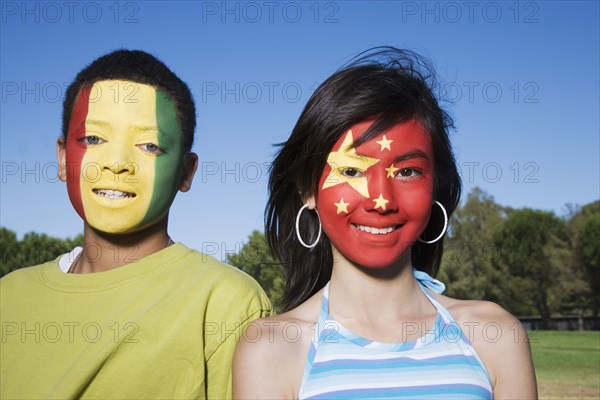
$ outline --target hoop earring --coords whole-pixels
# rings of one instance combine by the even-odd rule
[[[302,246],[306,247],[306,248],[310,249],[316,246],[319,241],[321,236],[322,228],[319,215],[317,209],[313,210],[316,212],[318,218],[319,224],[319,231],[316,239],[315,242],[309,245],[304,242],[300,235],[299,223],[301,214],[303,210],[309,206],[308,204],[304,204],[300,209],[296,217],[295,230],[297,237]]]
[[[441,208],[444,215],[444,226],[441,233],[440,232],[439,236],[434,239],[430,241],[423,240],[419,236],[418,241],[419,241],[426,244],[431,244],[436,242],[442,238],[446,232],[447,227],[448,223],[448,218],[446,210],[442,204],[439,201],[435,200],[434,203],[436,204]]]

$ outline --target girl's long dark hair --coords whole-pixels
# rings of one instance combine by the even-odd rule
[[[357,146],[377,136],[397,124],[416,118],[431,136],[435,158],[435,179],[434,199],[443,204],[450,216],[459,203],[461,184],[447,132],[453,125],[452,119],[439,105],[433,92],[437,85],[433,70],[427,60],[413,52],[387,47],[372,49],[359,55],[321,84],[308,101],[288,140],[282,144],[271,166],[269,182],[269,197],[265,213],[265,231],[269,246],[284,268],[287,283],[283,301],[284,311],[299,305],[323,287],[331,277],[333,258],[331,244],[324,231],[317,246],[309,250],[301,245],[295,234],[295,219],[306,198],[317,193],[318,183],[326,163],[326,158],[338,138],[352,126],[363,121],[375,118],[375,123],[353,144]],[[415,243],[411,248],[413,266],[432,275],[436,274],[442,257],[443,243],[443,239],[433,244]],[[305,242],[312,243],[316,237],[319,223],[315,212],[305,209],[301,218],[300,233]],[[434,207],[429,224],[422,237],[435,238],[443,226],[443,215]]]

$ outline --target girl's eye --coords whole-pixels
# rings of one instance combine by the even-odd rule
[[[360,170],[353,168],[345,168],[341,170],[341,174],[344,176],[352,178],[361,177],[363,176],[362,172]]]
[[[89,135],[91,136],[86,136],[79,140],[83,143],[86,145],[97,145],[105,142],[105,141],[97,136],[93,135]]]
[[[156,154],[162,154],[164,151],[154,143],[146,143],[144,144],[138,145],[138,147],[145,151],[149,153]]]
[[[418,170],[414,168],[403,168],[398,172],[397,176],[401,178],[408,178],[417,177],[422,175],[421,171]]]

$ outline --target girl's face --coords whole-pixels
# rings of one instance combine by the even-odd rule
[[[369,127],[373,121],[360,123],[353,126],[338,139],[328,156],[326,165],[320,180],[316,204],[324,230],[330,239],[335,249],[348,259],[364,267],[375,268],[387,267],[401,258],[417,239],[427,225],[431,210],[434,182],[434,155],[430,136],[415,119],[396,125],[382,134],[355,148],[351,146]]]

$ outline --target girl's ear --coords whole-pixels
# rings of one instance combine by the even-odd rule
[[[311,211],[312,210],[316,208],[316,200],[314,195],[310,195],[309,197],[304,197],[303,200],[304,204],[308,204],[310,206],[308,207]]]

